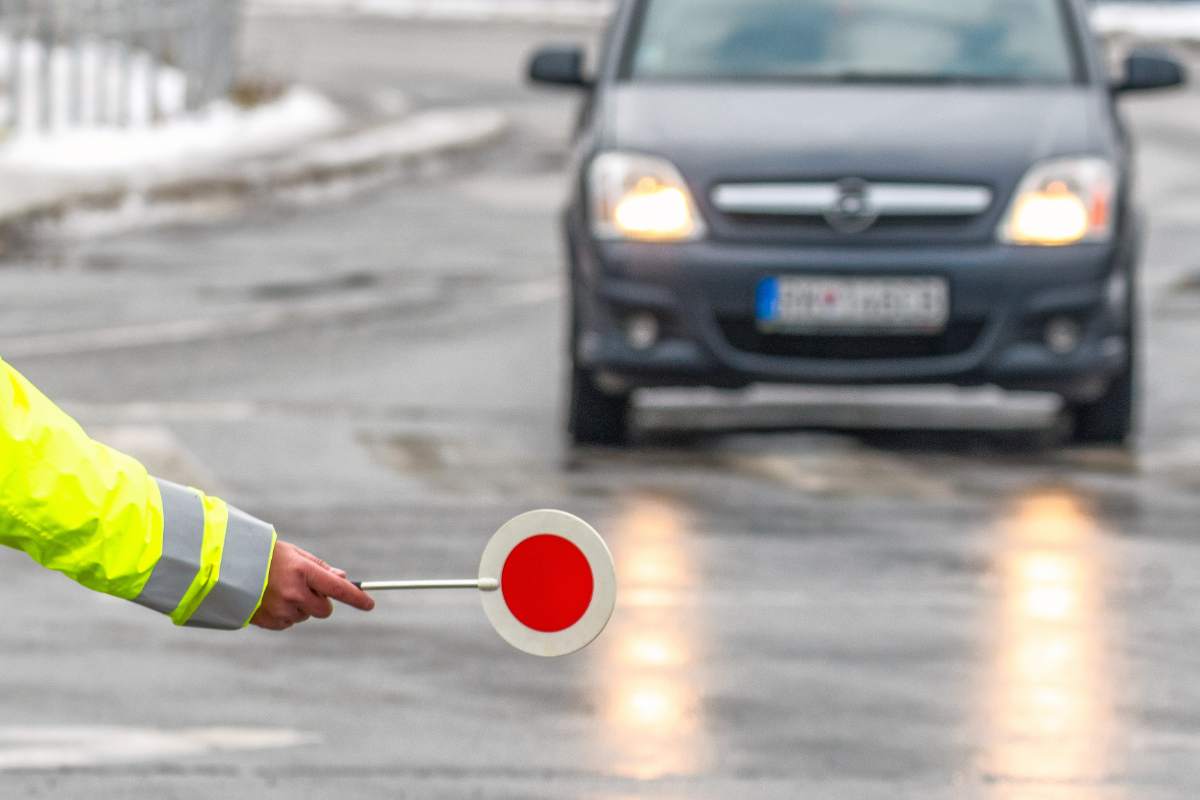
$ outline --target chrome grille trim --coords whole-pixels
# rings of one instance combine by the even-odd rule
[[[711,196],[714,206],[722,212],[734,214],[789,216],[815,216],[838,213],[840,201],[844,195],[843,184],[829,183],[726,184],[716,187]],[[950,184],[880,183],[867,185],[863,191],[866,208],[877,216],[968,216],[981,213],[991,205],[993,194],[988,187]]]

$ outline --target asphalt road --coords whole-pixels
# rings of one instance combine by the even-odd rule
[[[571,96],[527,92],[516,78],[533,43],[589,36],[581,30],[260,19],[249,31],[249,59],[288,69],[353,103],[405,96],[418,105],[488,101],[515,117],[506,143],[421,179],[328,205],[263,207],[231,220],[75,243],[50,243],[0,267],[0,352],[107,441],[140,455],[164,476],[214,489],[359,577],[470,576],[488,535],[510,516],[532,507],[561,506],[591,519],[610,540],[622,585],[612,626],[590,650],[552,663],[520,656],[495,638],[472,595],[383,596],[370,616],[347,611],[284,635],[180,631],[144,610],[86,592],[10,553],[0,553],[0,797],[121,797],[704,798],[1182,800],[1200,793],[1200,665],[1195,644],[1200,623],[1200,407],[1192,397],[1200,381],[1200,92],[1130,101],[1128,111],[1141,136],[1143,199],[1152,210],[1144,286],[1149,360],[1147,430],[1136,452],[1066,450],[1053,443],[1052,419],[1026,409],[1029,432],[895,431],[895,422],[1011,428],[1015,412],[989,395],[802,396],[796,406],[737,410],[740,432],[709,432],[713,419],[661,402],[647,415],[639,447],[625,451],[568,451],[559,436],[563,297],[553,213],[562,194],[563,142],[573,114]]]

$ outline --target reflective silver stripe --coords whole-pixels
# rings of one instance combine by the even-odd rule
[[[253,612],[262,592],[270,558],[273,535],[273,527],[232,507],[228,507],[229,516],[218,580],[186,625],[195,627],[231,630],[241,628]]]
[[[885,216],[952,216],[977,214],[987,209],[992,202],[992,190],[982,186],[897,183],[867,184],[863,192],[864,201],[870,212]],[[816,215],[837,212],[843,189],[836,183],[787,183],[783,184],[728,184],[717,187],[712,194],[713,203],[719,210],[730,213],[773,215]]]
[[[200,564],[205,520],[202,502],[198,492],[163,480],[157,480],[162,501],[163,523],[162,554],[142,592],[134,602],[168,615],[175,610],[195,578]]]

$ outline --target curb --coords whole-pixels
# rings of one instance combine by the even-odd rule
[[[388,178],[484,147],[501,139],[509,128],[508,118],[499,110],[487,108],[446,108],[416,112],[404,118],[341,133],[304,144],[284,153],[229,162],[194,175],[178,176],[147,183],[142,178],[119,185],[66,190],[52,198],[33,201],[29,206],[0,218],[0,255],[9,245],[43,226],[52,226],[76,212],[114,213],[126,209],[168,204],[235,203],[330,182],[376,174]]]
[[[1108,45],[1137,46],[1141,45],[1163,47],[1175,47],[1186,49],[1190,54],[1200,50],[1200,34],[1180,34],[1171,36],[1153,35],[1126,30],[1111,30],[1107,31],[1098,31],[1097,35]]]
[[[304,183],[317,182],[410,166],[424,161],[459,155],[481,148],[502,138],[509,128],[508,118],[499,110],[488,108],[467,108],[463,109],[437,109],[418,112],[397,122],[386,123],[334,138],[317,141],[267,165],[260,183],[276,188],[287,188]]]

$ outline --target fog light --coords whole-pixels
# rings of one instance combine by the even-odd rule
[[[1044,334],[1046,346],[1054,353],[1060,355],[1067,355],[1075,351],[1079,345],[1082,337],[1082,328],[1078,322],[1068,317],[1055,317],[1047,323]]]
[[[654,346],[658,341],[660,330],[659,321],[655,315],[643,312],[630,315],[625,321],[625,335],[630,346],[637,350],[645,350]]]

